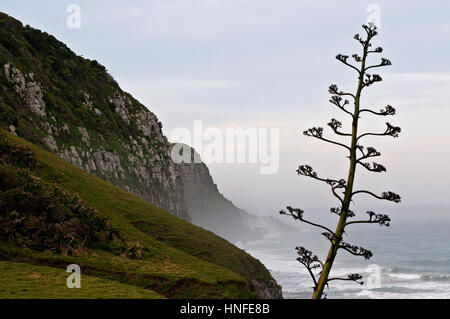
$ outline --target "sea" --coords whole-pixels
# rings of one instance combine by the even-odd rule
[[[373,257],[369,260],[352,255],[343,250],[340,251],[331,273],[331,277],[345,277],[352,273],[362,274],[364,283],[361,285],[354,282],[344,281],[331,281],[325,291],[327,299],[337,298],[402,299],[450,298],[450,221],[423,220],[414,222],[400,222],[390,227],[382,227],[378,225],[362,225],[347,234],[344,240],[352,244],[356,244],[372,251]],[[262,240],[236,244],[243,249],[258,259],[269,269],[273,276],[282,287],[283,297],[289,299],[311,298],[313,283],[311,277],[300,263],[296,261],[297,255],[294,247],[303,246],[311,250],[320,257],[326,255],[329,242],[321,236],[317,236],[317,230],[313,229],[300,230],[294,234],[276,234]]]

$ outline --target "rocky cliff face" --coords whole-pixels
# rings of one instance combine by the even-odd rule
[[[192,219],[192,223],[209,230],[231,241],[243,241],[261,239],[264,234],[259,230],[253,229],[246,223],[247,219],[244,220],[244,216],[250,215],[237,207],[220,193],[217,186],[214,182],[207,166],[201,161],[200,156],[195,150],[184,144],[183,149],[189,152],[192,159],[190,163],[178,163],[184,187],[184,197],[188,208],[188,212]]]
[[[218,192],[207,167],[203,164],[175,164],[170,157],[171,146],[162,132],[162,125],[154,114],[130,95],[123,91],[101,64],[76,55],[66,45],[44,32],[23,25],[5,14],[0,13],[0,127],[43,147],[69,162],[118,186],[177,216],[189,221],[193,218],[194,223],[229,237],[228,229],[241,235],[240,239],[253,239],[259,236],[243,224],[240,210]],[[271,278],[253,279],[250,283],[259,296],[266,298],[281,298],[281,287]]]
[[[170,146],[161,130],[162,126],[155,115],[131,96],[123,91],[99,63],[77,56],[63,44],[50,35],[28,27],[22,27],[21,23],[2,14],[0,18],[0,94],[0,125],[14,133],[42,146],[59,155],[67,161],[133,193],[154,204],[186,220],[190,220],[184,200],[182,180],[178,169],[169,156]]]

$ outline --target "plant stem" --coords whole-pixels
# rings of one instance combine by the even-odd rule
[[[364,50],[359,75],[357,91],[355,95],[352,128],[352,138],[350,152],[350,162],[346,187],[345,194],[342,204],[339,221],[334,234],[328,254],[316,287],[312,296],[312,299],[322,299],[324,289],[327,284],[329,275],[335,259],[344,232],[350,205],[352,199],[353,187],[356,169],[357,161],[356,157],[357,153],[358,122],[359,118],[360,102],[360,98],[364,83],[365,68],[370,39],[369,34],[364,46]]]

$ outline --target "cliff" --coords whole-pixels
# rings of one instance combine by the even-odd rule
[[[221,194],[216,184],[215,184],[208,168],[201,160],[200,156],[194,149],[184,144],[183,149],[189,151],[192,159],[190,163],[181,163],[177,164],[179,168],[184,187],[184,198],[187,204],[188,212],[192,219],[192,223],[209,230],[231,241],[244,241],[262,239],[264,234],[263,230],[253,228],[246,222],[250,220],[243,217],[252,216],[236,206]]]
[[[196,216],[196,201],[185,201],[193,194],[182,185],[186,176],[170,157],[170,145],[162,132],[162,125],[154,114],[130,95],[122,90],[101,64],[76,55],[65,45],[47,33],[31,28],[0,12],[0,127],[16,135],[19,141],[39,152],[38,160],[46,170],[44,178],[82,196],[88,205],[107,218],[133,242],[148,255],[150,269],[156,270],[154,277],[148,277],[144,265],[119,260],[117,265],[112,256],[108,269],[98,270],[106,279],[116,276],[127,277],[129,265],[144,281],[140,284],[158,283],[165,287],[178,287],[176,291],[165,291],[160,285],[154,289],[166,297],[184,297],[183,293],[190,293],[189,297],[195,297],[195,292],[204,297],[248,297],[281,298],[281,290],[265,267],[258,261],[224,240],[200,228],[169,215],[165,211],[185,220],[190,221],[189,211]],[[6,241],[0,244],[0,258],[20,256],[19,261],[34,262],[47,259],[45,266],[53,266],[74,260],[69,258],[38,254],[12,247]],[[83,170],[77,170],[39,148],[39,146]],[[200,289],[190,292],[189,283],[207,288],[204,294]],[[168,277],[158,278],[159,271],[163,271],[169,262]],[[224,282],[221,273],[225,273],[230,285],[209,284]],[[96,258],[87,258],[92,268],[98,267]],[[170,275],[172,271],[182,280],[174,282]],[[125,191],[120,191],[108,183],[118,186]],[[146,201],[133,197],[129,192]],[[223,197],[220,203],[227,203]],[[132,245],[131,251],[138,249]]]
[[[24,27],[20,22],[0,13],[0,126],[58,155],[67,161],[120,187],[188,221],[187,209],[182,196],[183,188],[179,171],[170,158],[170,146],[162,131],[162,125],[154,114],[130,95],[122,90],[102,65],[95,61],[91,61],[78,56],[52,36],[28,26]]]

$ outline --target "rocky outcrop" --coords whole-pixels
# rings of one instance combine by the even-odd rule
[[[180,172],[169,156],[170,145],[162,132],[162,125],[155,115],[130,95],[122,90],[117,83],[98,62],[85,59],[71,51],[67,46],[50,35],[22,24],[0,12],[0,127],[42,146],[71,163],[135,194],[163,209],[186,220],[190,220],[183,196],[183,186]]]
[[[45,104],[43,100],[43,95],[40,87],[37,83],[33,81],[34,73],[29,73],[25,75],[18,69],[14,67],[12,67],[10,63],[4,65],[4,69],[5,75],[7,79],[11,84],[16,92],[18,94],[25,100],[28,106],[33,112],[42,117],[46,117],[46,109]]]
[[[36,132],[40,137],[38,142],[67,161],[133,193],[154,204],[186,220],[190,220],[183,196],[183,187],[180,173],[177,167],[172,161],[169,154],[170,146],[162,131],[162,126],[155,115],[136,101],[128,94],[116,87],[105,103],[101,103],[84,90],[80,94],[81,102],[80,107],[89,110],[90,115],[95,116],[95,126],[86,127],[78,125],[80,119],[71,119],[46,104],[43,99],[45,91],[34,79],[34,73],[24,73],[11,62],[4,65],[4,76],[13,91],[36,116],[34,118],[30,113],[26,114],[36,127]],[[115,136],[109,132],[104,132],[99,128],[109,126],[108,109],[101,111],[102,106],[108,106],[120,118]],[[128,131],[127,135],[123,136],[122,131]],[[104,133],[110,135],[105,138]],[[48,116],[48,111],[53,116]]]
[[[282,292],[282,287],[274,280],[273,279],[269,281],[261,281],[256,279],[252,279],[254,280],[251,280],[251,285],[252,283],[255,292],[263,299],[283,299]]]
[[[234,205],[231,201],[225,198],[219,191],[217,186],[214,182],[207,166],[201,161],[200,156],[195,150],[183,144],[181,152],[188,151],[191,157],[191,161],[178,163],[178,165],[184,185],[183,194],[188,208],[188,212],[192,219],[192,223],[209,230],[231,241],[243,241],[261,239],[263,234],[260,230],[250,228],[246,223],[242,215],[247,215],[247,213]]]
[[[118,92],[115,92],[113,96],[109,98],[109,102],[115,107],[115,111],[122,119],[126,124],[130,125],[130,115],[128,111],[128,110],[132,105],[131,100],[126,97]]]
[[[144,108],[136,111],[131,100],[125,93],[117,92],[109,100],[115,107],[116,112],[128,127],[135,126],[138,132],[121,140],[117,150],[106,150],[102,146],[94,147],[91,142],[91,136],[99,135],[95,133],[90,134],[85,127],[77,127],[83,147],[72,146],[63,148],[58,154],[68,161],[139,196],[148,201],[186,220],[190,220],[182,195],[182,185],[179,171],[168,155],[169,145],[167,139],[162,133],[161,128],[155,115]],[[96,116],[100,116],[100,111],[92,106]],[[96,137],[104,141],[104,137],[100,135]],[[88,146],[88,150],[83,146]]]

